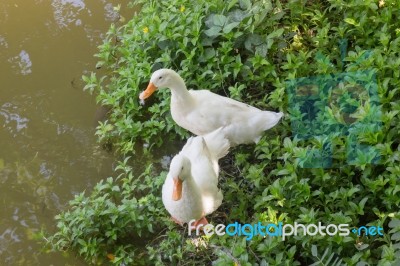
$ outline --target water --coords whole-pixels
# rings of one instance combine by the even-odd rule
[[[74,194],[91,189],[99,180],[111,175],[115,158],[97,145],[94,130],[96,107],[94,97],[82,91],[83,84],[80,78],[82,74],[94,70],[96,60],[92,55],[97,52],[96,46],[100,44],[110,24],[119,20],[118,14],[113,11],[113,7],[120,3],[123,17],[133,16],[134,11],[125,7],[129,0],[4,0],[0,2],[0,192],[0,265],[86,265],[73,254],[66,256],[60,253],[41,253],[42,244],[33,238],[34,234],[43,228],[53,233],[55,224],[53,217],[61,211]]]

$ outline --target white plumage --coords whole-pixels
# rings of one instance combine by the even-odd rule
[[[140,99],[143,100],[147,98],[158,88],[170,88],[172,93],[171,98],[171,113],[175,122],[180,126],[199,136],[209,133],[221,127],[224,127],[223,131],[230,142],[231,146],[253,142],[257,143],[261,137],[264,131],[274,127],[279,121],[284,114],[280,112],[263,111],[251,106],[229,98],[218,95],[207,90],[192,90],[188,91],[184,81],[175,71],[168,69],[161,69],[154,72],[146,90],[140,94]]]
[[[221,127],[215,131],[204,136],[190,137],[181,152],[172,159],[169,172],[162,188],[162,200],[167,210],[173,218],[182,223],[187,223],[192,220],[198,220],[207,215],[213,212],[221,205],[223,198],[222,193],[218,187],[218,177],[219,173],[218,160],[228,153],[229,146],[229,142],[225,137]],[[173,198],[176,183],[179,179],[181,183],[181,197],[177,200]]]

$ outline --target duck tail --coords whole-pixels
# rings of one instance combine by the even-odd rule
[[[228,154],[230,146],[229,140],[226,137],[223,131],[223,127],[220,127],[214,131],[203,136],[210,153],[213,158],[219,159],[223,157]]]
[[[275,113],[277,112],[267,111],[263,111],[264,115],[265,122],[263,130],[267,130],[273,127],[278,124],[278,123],[283,116],[284,114],[281,112]]]

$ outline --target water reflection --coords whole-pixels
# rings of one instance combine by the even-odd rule
[[[93,56],[110,24],[119,18],[112,7],[121,4],[125,7],[129,0],[36,0],[32,1],[20,0],[0,1],[0,59],[3,63],[0,67],[2,86],[0,86],[0,265],[86,265],[72,253],[68,256],[58,253],[41,253],[43,246],[35,239],[35,235],[43,228],[48,231],[54,230],[54,216],[60,212],[74,195],[85,190],[89,191],[99,180],[112,175],[115,158],[97,145],[93,126],[96,107],[93,97],[82,91],[83,83],[79,80],[83,72],[89,72],[95,69],[96,60]],[[123,8],[129,15],[134,11]]]
[[[8,48],[8,44],[5,39],[5,38],[0,35],[0,46],[3,46],[3,48]]]
[[[67,28],[71,24],[80,25],[82,24],[81,20],[76,18],[80,15],[81,11],[85,9],[85,4],[83,1],[79,0],[53,0],[51,4],[54,10],[54,18],[60,28]]]
[[[4,254],[6,254],[4,263],[10,264],[10,263],[12,259],[13,255],[12,253],[11,255],[9,250],[13,250],[9,247],[14,243],[17,243],[21,241],[19,237],[15,233],[16,229],[14,228],[10,229],[6,229],[0,236],[0,254],[6,253]]]
[[[18,56],[13,57],[8,60],[11,64],[12,62],[12,68],[17,70],[15,71],[23,75],[27,75],[31,73],[32,72],[31,67],[32,67],[32,63],[30,59],[29,54],[24,50],[22,50],[19,54]]]
[[[3,116],[4,118],[3,128],[7,129],[11,134],[15,137],[17,133],[21,131],[22,129],[27,128],[27,125],[29,121],[29,119],[18,114],[18,107],[10,103],[4,103],[0,108],[0,116]]]
[[[110,3],[106,3],[104,7],[106,19],[110,21],[116,21],[118,20],[120,16],[119,13],[114,10],[114,6]]]

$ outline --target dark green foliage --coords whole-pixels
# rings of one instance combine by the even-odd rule
[[[335,254],[331,253],[330,255],[330,250],[329,248],[325,250],[325,252],[321,255],[318,254],[318,249],[316,245],[312,245],[312,250],[311,248],[312,254],[316,260],[317,261],[309,266],[323,266],[327,265],[334,266],[340,266],[345,264],[342,264],[342,260],[336,257],[335,259]]]
[[[140,257],[140,252],[144,247],[130,245],[139,239],[148,239],[165,226],[163,219],[154,220],[153,217],[163,217],[163,206],[158,193],[164,177],[154,178],[150,165],[141,176],[133,176],[131,167],[127,165],[127,159],[115,169],[121,173],[118,177],[99,182],[88,197],[82,193],[70,202],[70,209],[56,216],[58,232],[49,239],[54,248],[64,251],[71,249],[76,251],[88,261],[94,263],[101,263],[106,259],[108,254],[112,254],[114,263],[129,265],[133,262],[133,257]]]
[[[384,236],[292,236],[283,241],[278,237],[255,237],[249,242],[243,237],[214,237],[194,240],[186,237],[186,232],[170,225],[160,200],[160,187],[165,175],[145,173],[137,182],[129,171],[124,172],[128,177],[114,179],[101,183],[89,197],[79,196],[71,203],[71,210],[63,213],[58,218],[59,232],[53,237],[52,242],[57,249],[71,248],[79,252],[89,261],[97,261],[109,252],[117,256],[113,263],[161,264],[208,265],[306,265],[339,262],[348,265],[396,265],[400,256],[399,218],[400,190],[400,122],[400,58],[400,2],[395,0],[367,1],[362,0],[298,1],[185,1],[169,0],[165,1],[144,1],[140,14],[120,29],[112,27],[98,54],[100,66],[107,71],[107,75],[84,77],[86,88],[96,94],[98,102],[111,108],[109,119],[98,127],[97,133],[101,141],[114,143],[122,154],[132,153],[135,142],[146,142],[157,147],[173,138],[185,139],[189,134],[174,123],[169,113],[169,90],[159,90],[143,107],[139,104],[138,95],[145,87],[153,70],[163,67],[176,69],[192,89],[204,88],[248,103],[261,108],[289,113],[292,120],[287,117],[276,127],[268,131],[258,144],[238,147],[222,162],[221,185],[224,195],[223,206],[209,218],[213,224],[234,222],[249,223],[265,222],[341,224],[346,223],[352,226],[383,226]],[[360,152],[351,155],[356,164],[350,165],[347,160],[346,137],[341,135],[303,139],[297,137],[291,126],[302,119],[302,113],[289,105],[287,94],[287,82],[295,79],[361,71],[374,73],[377,84],[377,95],[381,121],[378,130],[356,134],[357,142],[373,147],[379,154]],[[341,121],[340,112],[362,105],[359,115],[368,114],[373,121],[375,112],[370,112],[361,93],[359,102],[355,101],[353,96],[344,92],[344,101],[337,101],[336,107],[328,106],[325,121]],[[306,168],[308,151],[325,148],[327,142],[331,143],[333,151],[331,168]],[[153,232],[161,235],[146,243],[146,247],[135,247],[125,239],[140,231],[146,236]],[[379,155],[379,164],[372,164],[375,155]],[[313,102],[316,107],[324,104],[323,100]],[[114,185],[121,190],[117,193],[112,192]],[[141,208],[141,201],[146,201],[146,209]],[[165,232],[159,228],[164,225],[169,226]],[[117,227],[113,228],[113,216]],[[90,213],[92,220],[86,220]]]

